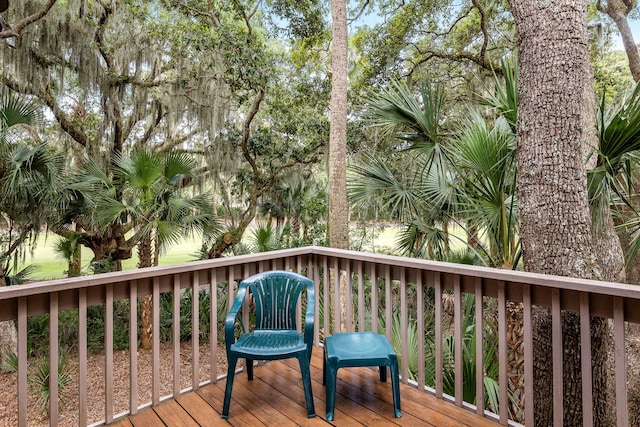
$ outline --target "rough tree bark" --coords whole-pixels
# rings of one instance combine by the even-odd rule
[[[589,122],[593,110],[584,103],[585,94],[592,86],[586,31],[586,1],[577,0],[533,2],[529,0],[510,0],[518,34],[519,70],[519,103],[517,128],[519,220],[525,270],[535,272],[600,280],[602,274],[594,252],[584,156],[585,148],[589,142],[589,132],[584,125]],[[553,367],[551,359],[551,317],[548,310],[537,308],[534,312],[534,355],[535,425],[550,425],[554,424],[553,397],[552,376],[554,368],[563,372],[563,425],[582,425],[579,319],[575,314],[563,313],[563,367]],[[608,425],[606,370],[607,327],[603,322],[594,321],[592,329],[594,374],[594,421],[596,425]]]
[[[348,225],[349,211],[346,189],[346,151],[347,131],[346,127],[347,107],[347,33],[346,0],[331,0],[333,45],[332,50],[331,75],[330,128],[328,176],[329,180],[329,242],[331,247],[343,249],[349,249]]]
[[[328,207],[328,221],[329,243],[331,247],[342,249],[349,249],[349,209],[346,186],[346,158],[347,126],[348,52],[348,37],[346,7],[346,0],[331,0],[332,26],[331,92],[330,109],[330,125],[328,171],[328,192],[329,196]],[[342,315],[340,315],[341,330],[344,330],[346,307],[346,277],[341,273],[340,278],[340,308]],[[332,288],[337,284],[331,283]],[[332,279],[336,275],[331,274]]]
[[[142,329],[141,327],[140,346],[144,349],[152,349],[152,328],[153,324],[152,311],[152,295],[143,295],[140,302]],[[152,250],[151,245],[152,240],[150,234],[143,237],[138,246],[138,255],[139,257],[138,268],[143,268],[152,266],[151,257]]]

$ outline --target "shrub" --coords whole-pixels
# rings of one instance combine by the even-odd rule
[[[41,357],[36,363],[34,370],[28,376],[28,380],[34,387],[38,395],[37,400],[38,409],[42,412],[46,412],[49,405],[50,395],[49,379],[50,375],[49,359],[46,357]],[[61,350],[58,362],[58,388],[59,398],[63,399],[65,390],[71,381],[70,371],[65,350]]]

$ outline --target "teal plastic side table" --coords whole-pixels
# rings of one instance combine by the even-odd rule
[[[334,420],[334,414],[336,387],[337,372],[339,368],[352,367],[378,366],[380,370],[380,381],[386,382],[387,372],[386,367],[390,367],[392,384],[395,418],[402,417],[400,406],[399,373],[396,353],[385,336],[371,332],[354,332],[352,333],[337,333],[325,338],[323,372],[323,382],[326,386],[326,418],[329,422]]]

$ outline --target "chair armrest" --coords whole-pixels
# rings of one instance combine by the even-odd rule
[[[235,323],[240,313],[244,300],[246,293],[247,286],[242,283],[238,290],[233,304],[226,317],[225,324],[225,344],[228,353],[230,351],[230,347],[235,341]],[[242,331],[244,334],[244,326],[241,320],[240,324],[241,324]]]

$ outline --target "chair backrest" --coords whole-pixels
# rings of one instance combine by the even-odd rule
[[[248,278],[241,283],[247,285],[253,297],[256,309],[255,329],[296,329],[297,325],[296,307],[302,291],[305,287],[307,293],[306,310],[306,319],[313,315],[315,304],[314,289],[313,282],[309,279],[296,273],[285,271],[275,270],[257,274]]]

